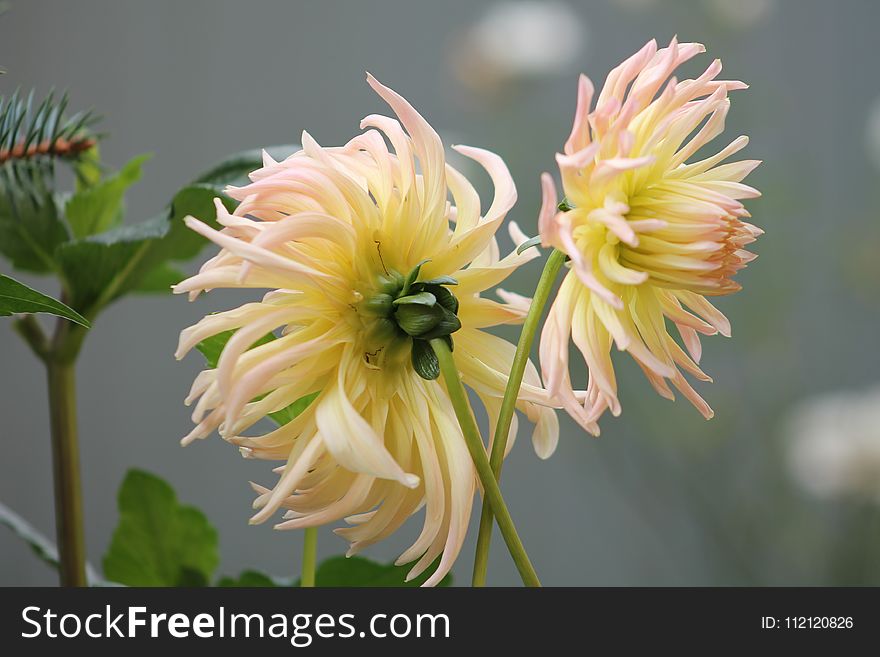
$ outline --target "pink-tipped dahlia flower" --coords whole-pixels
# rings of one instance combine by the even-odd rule
[[[721,133],[729,106],[728,91],[747,88],[742,82],[716,80],[722,66],[716,59],[698,79],[679,81],[671,76],[676,67],[705,50],[701,44],[673,41],[661,50],[653,40],[609,74],[592,110],[593,87],[588,77],[580,76],[576,113],[571,134],[557,158],[566,199],[558,208],[554,182],[548,174],[542,176],[543,204],[538,223],[542,242],[566,253],[572,267],[565,277],[541,335],[540,358],[546,388],[585,429],[598,435],[597,421],[608,408],[616,416],[621,410],[611,354],[612,344],[631,354],[659,394],[673,400],[672,383],[707,419],[714,413],[683,376],[682,370],[699,380],[710,381],[698,366],[701,354],[699,335],[730,334],[730,323],[705,297],[730,294],[741,288],[731,277],[755,257],[744,248],[763,232],[744,220],[750,216],[739,200],[760,196],[758,191],[740,182],[760,162],[751,160],[720,164],[748,143],[744,135],[710,157],[688,164],[695,152]],[[568,366],[569,337],[574,341],[590,369],[587,393],[573,391]],[[675,325],[685,349],[669,334],[667,320]]]
[[[373,114],[362,121],[364,132],[340,148],[323,148],[303,132],[303,150],[279,163],[268,157],[246,186],[227,190],[241,204],[231,215],[216,201],[220,232],[190,216],[188,226],[222,247],[220,252],[174,291],[191,295],[218,288],[270,288],[262,300],[208,317],[182,332],[177,358],[208,337],[234,329],[215,368],[199,374],[187,402],[198,401],[192,418],[197,425],[183,442],[206,437],[215,430],[249,457],[284,461],[274,488],[258,486],[253,523],[265,521],[281,508],[288,510],[278,529],[306,528],[345,519],[349,526],[335,531],[350,542],[350,555],[388,536],[424,506],[423,531],[397,563],[416,562],[408,577],[418,576],[442,553],[439,566],[426,583],[435,584],[450,570],[465,537],[478,479],[444,385],[437,380],[436,358],[427,341],[434,336],[454,341],[454,355],[464,380],[482,400],[491,418],[498,413],[515,347],[482,329],[523,320],[525,309],[522,297],[499,291],[504,304],[480,296],[534,256],[534,250],[501,258],[494,235],[517,197],[514,184],[501,158],[485,150],[461,146],[456,150],[484,166],[495,184],[495,198],[482,217],[479,197],[465,177],[446,163],[443,146],[434,129],[399,95],[368,76],[369,84],[393,109],[401,121]],[[539,455],[546,457],[555,449],[559,426],[535,367],[530,365],[517,407],[537,424],[532,438]],[[318,395],[296,419],[262,435],[244,435],[258,421],[309,395]],[[511,223],[511,236],[518,244],[526,237]],[[254,345],[272,331],[278,339]]]

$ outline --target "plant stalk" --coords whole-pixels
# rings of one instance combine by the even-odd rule
[[[74,363],[50,357],[46,361],[48,380],[54,483],[56,527],[59,556],[60,584],[66,587],[79,587],[88,586],[85,571],[85,553],[82,499],[76,416],[75,376]]]
[[[506,505],[496,478],[493,473],[463,385],[451,351],[443,339],[432,339],[430,343],[438,359],[448,392],[468,448],[484,490],[484,497],[492,509],[503,537],[524,584],[530,587],[539,587],[541,584],[522,543]]]
[[[304,529],[304,542],[301,573],[301,587],[308,588],[315,587],[318,528],[314,527]]]
[[[538,283],[521,332],[495,430],[490,457],[490,465],[496,481],[500,479],[510,428],[525,369],[528,362],[532,346],[543,312],[559,271],[566,258],[564,253],[554,249],[546,262]],[[485,586],[493,523],[493,508],[484,497],[482,508],[474,564],[472,584],[475,588]]]

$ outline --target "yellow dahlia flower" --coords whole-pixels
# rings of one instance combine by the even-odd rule
[[[563,251],[570,259],[571,270],[565,277],[541,335],[540,359],[546,387],[585,429],[598,435],[597,421],[607,408],[616,416],[621,410],[610,352],[612,345],[631,354],[661,396],[675,398],[666,379],[709,418],[713,412],[683,376],[682,370],[699,380],[711,380],[698,366],[701,354],[699,335],[730,334],[730,323],[705,297],[730,294],[741,287],[730,278],[756,256],[743,249],[763,232],[744,220],[750,216],[739,199],[760,196],[758,191],[740,182],[760,162],[753,160],[719,164],[748,143],[742,135],[713,156],[688,164],[690,157],[722,131],[729,104],[728,91],[746,88],[742,82],[715,80],[722,66],[716,59],[698,79],[679,81],[669,77],[677,66],[705,50],[701,44],[673,42],[661,50],[653,40],[610,73],[592,111],[593,86],[584,75],[579,80],[577,108],[572,132],[557,158],[566,199],[559,207],[552,177],[542,176],[543,203],[538,225],[543,243]],[[570,337],[582,354],[590,372],[587,392],[573,391],[568,370],[568,342]],[[669,333],[667,320],[675,325],[686,352]]]
[[[215,368],[197,376],[187,403],[198,400],[192,420],[198,425],[182,442],[206,437],[215,430],[249,457],[284,461],[273,489],[258,486],[252,523],[263,522],[282,507],[288,511],[279,529],[306,528],[345,519],[349,526],[335,531],[350,542],[350,555],[390,535],[410,516],[425,506],[423,531],[397,563],[417,562],[408,575],[415,578],[442,553],[439,567],[426,582],[434,585],[449,571],[465,539],[477,478],[445,386],[437,381],[437,360],[427,340],[446,336],[464,380],[481,399],[491,419],[498,413],[515,347],[482,329],[523,319],[528,301],[499,289],[503,304],[480,296],[534,256],[528,252],[500,258],[494,235],[517,197],[515,187],[503,160],[486,150],[461,146],[457,150],[486,168],[496,188],[493,203],[482,217],[478,195],[464,176],[446,163],[443,146],[436,132],[403,98],[368,75],[369,84],[390,105],[401,121],[375,114],[364,119],[360,128],[370,128],[340,148],[324,148],[303,132],[303,150],[279,163],[266,156],[263,168],[251,174],[251,184],[227,192],[241,203],[231,215],[216,201],[220,232],[189,216],[186,224],[221,247],[220,253],[174,290],[192,296],[216,288],[270,288],[262,300],[205,318],[181,333],[178,359],[205,338],[234,329]],[[549,456],[558,439],[558,424],[535,367],[531,366],[517,406],[537,425],[532,439],[540,456]],[[318,396],[293,421],[261,435],[244,435],[258,420],[314,393]],[[526,239],[511,222],[511,236],[518,244]],[[255,346],[259,339],[276,330],[278,338]]]

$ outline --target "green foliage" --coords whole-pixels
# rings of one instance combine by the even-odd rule
[[[434,380],[438,378],[440,373],[439,361],[433,349],[427,341],[414,339],[411,352],[411,360],[413,367],[419,376],[426,380]]]
[[[193,507],[180,505],[172,488],[160,478],[139,470],[129,470],[118,493],[119,521],[103,563],[105,575],[109,580],[130,586],[202,586],[208,584],[219,562],[217,532],[202,512]]]
[[[66,203],[65,212],[68,223],[75,238],[81,238],[103,232],[120,224],[124,213],[124,196],[128,188],[141,178],[141,165],[151,156],[141,155],[131,160],[116,174],[102,181],[96,180],[91,184],[82,186]]]
[[[197,254],[205,243],[204,238],[187,228],[183,221],[186,216],[193,215],[210,224],[215,224],[215,207],[213,201],[217,194],[215,188],[203,186],[189,186],[178,192],[167,212],[138,224],[121,226],[106,232],[65,243],[58,248],[56,256],[63,275],[69,286],[72,306],[79,309],[87,316],[93,316],[104,307],[121,296],[133,290],[144,291],[156,286],[156,279],[168,273],[169,262],[188,260]],[[224,202],[230,210],[235,205],[230,199],[224,197]]]
[[[23,97],[17,91],[10,99],[0,98],[0,251],[17,269],[45,273],[55,269],[52,257],[55,248],[69,238],[68,230],[62,220],[54,189],[55,163],[60,161],[75,164],[96,144],[96,138],[88,131],[97,118],[90,112],[80,113],[70,117],[64,116],[68,101],[66,95],[57,100],[51,92],[34,110],[33,92]]]
[[[205,358],[207,365],[211,368],[216,368],[218,364],[220,356],[226,344],[234,333],[233,329],[213,335],[199,343],[196,348],[200,351]],[[265,344],[275,339],[274,335],[270,333],[257,340],[250,348]]]
[[[0,275],[0,316],[7,316],[20,313],[46,313],[62,317],[85,327],[89,328],[89,322],[75,311],[64,304],[25,285],[5,275]]]
[[[11,509],[0,503],[0,523],[8,528],[26,543],[37,557],[54,568],[58,568],[59,562],[59,557],[57,548],[54,544],[20,516]]]
[[[53,255],[58,246],[69,240],[69,232],[62,220],[55,196],[46,189],[30,189],[24,190],[18,187],[4,187],[0,184],[0,253],[6,257],[16,269],[39,273],[46,273],[54,271],[56,267]]]
[[[183,220],[188,214],[216,227],[214,199],[219,196],[229,211],[237,204],[221,193],[222,185],[245,181],[247,173],[262,166],[262,150],[239,153],[199,176],[175,195],[168,209],[142,223],[123,224],[126,190],[139,179],[146,156],[135,157],[118,172],[105,177],[100,161],[96,136],[89,131],[96,118],[90,111],[66,117],[67,96],[57,99],[51,94],[34,110],[33,93],[25,97],[16,93],[8,100],[0,99],[0,251],[17,269],[58,275],[72,309],[91,320],[111,302],[130,292],[147,293],[165,291],[184,277],[174,264],[195,257],[208,240],[186,227]],[[55,190],[55,164],[61,162],[69,164],[76,178],[76,189],[68,199]],[[295,149],[291,145],[270,149],[276,157],[284,157]]]
[[[14,511],[0,502],[0,525],[5,526],[26,543],[37,557],[52,568],[59,569],[59,553],[56,545],[32,525]],[[104,586],[108,584],[99,577],[94,569],[90,564],[86,562],[85,567],[88,580],[91,586]]]
[[[189,587],[209,586],[219,561],[217,532],[202,512],[193,507],[180,504],[171,486],[159,477],[139,470],[129,470],[118,493],[119,520],[103,562],[106,580],[102,580],[87,563],[87,573],[90,584],[97,587],[106,585]],[[316,587],[418,587],[436,570],[436,562],[417,578],[407,582],[405,578],[411,567],[380,563],[358,556],[351,557],[335,556],[324,560],[316,569]],[[58,549],[52,542],[9,508],[0,503],[0,525],[5,525],[29,545],[38,557],[53,567],[58,568]],[[246,569],[237,576],[222,576],[216,582],[217,587],[300,587],[299,579],[273,577],[253,569]],[[438,586],[450,586],[452,578],[447,574]]]
[[[132,289],[132,293],[145,293],[149,294],[154,293],[168,292],[170,288],[183,280],[186,276],[180,269],[169,263],[163,263],[146,273]]]

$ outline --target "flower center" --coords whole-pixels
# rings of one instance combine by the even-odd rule
[[[451,334],[462,326],[457,316],[459,301],[447,286],[458,283],[450,276],[442,276],[419,282],[419,273],[424,260],[405,275],[393,270],[378,277],[373,288],[357,306],[357,311],[365,327],[364,363],[372,369],[380,369],[402,361],[408,350],[413,368],[424,379],[433,380],[439,376],[439,364],[430,344],[431,339],[444,338],[452,349]]]

